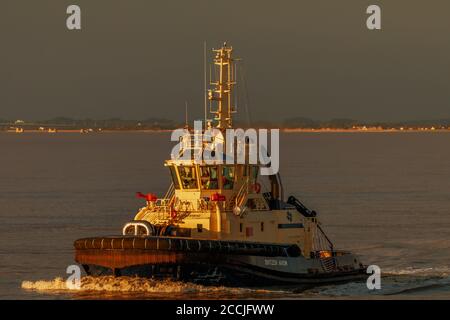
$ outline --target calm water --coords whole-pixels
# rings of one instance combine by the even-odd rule
[[[58,277],[65,277],[66,266],[73,264],[72,240],[80,237],[120,233],[122,225],[131,219],[142,202],[133,196],[136,191],[164,193],[168,185],[168,173],[162,164],[173,146],[167,134],[146,133],[70,134],[1,134],[0,139],[1,154],[0,161],[0,298],[6,299],[116,298],[234,298],[399,298],[450,298],[450,133],[299,133],[283,134],[281,144],[281,171],[287,193],[296,195],[308,206],[318,211],[324,227],[338,248],[352,250],[359,254],[365,263],[379,265],[383,270],[382,290],[370,293],[363,282],[317,288],[300,293],[289,290],[260,290],[209,288],[193,285],[135,279],[83,279],[84,290],[77,292],[65,290]]]

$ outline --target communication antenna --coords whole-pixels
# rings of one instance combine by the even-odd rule
[[[207,129],[207,103],[208,105],[207,98],[207,60],[206,62],[207,56],[207,44],[205,40],[204,42],[204,120],[205,132]]]
[[[223,130],[232,127],[232,114],[236,112],[235,107],[233,104],[233,89],[236,84],[235,75],[233,71],[234,67],[234,63],[237,59],[233,58],[232,55],[233,48],[225,42],[221,48],[211,50],[215,53],[214,62],[214,66],[215,82],[209,84],[214,86],[214,88],[208,90],[208,100],[210,101],[210,112],[214,114],[214,119],[217,123],[216,128]],[[214,110],[211,110],[212,103],[215,106]]]
[[[189,102],[185,101],[185,128],[188,129],[189,129],[188,116],[188,103]]]

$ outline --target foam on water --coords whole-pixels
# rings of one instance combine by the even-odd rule
[[[434,268],[431,267],[427,268],[407,268],[401,269],[383,270],[381,281],[381,290],[369,290],[366,285],[366,281],[351,282],[342,284],[331,285],[315,288],[310,290],[305,294],[315,297],[339,297],[344,298],[348,297],[371,298],[378,298],[385,299],[393,296],[397,298],[406,298],[416,296],[427,295],[431,296],[436,293],[439,293],[441,297],[449,297],[450,293],[450,269],[446,267],[438,267]]]
[[[81,284],[79,288],[72,288],[66,285],[66,281],[62,278],[58,277],[52,280],[23,281],[21,285],[22,289],[44,292],[59,292],[63,291],[74,292],[96,292],[119,293],[152,293],[165,294],[169,293],[192,294],[215,293],[234,295],[274,293],[278,292],[258,289],[257,290],[242,288],[233,288],[221,286],[206,286],[190,283],[166,280],[157,280],[134,277],[116,277],[110,276],[96,277],[86,276],[81,278]]]
[[[450,268],[445,266],[441,266],[443,267],[429,267],[419,268],[409,267],[402,269],[383,269],[383,273],[389,275],[410,275],[423,276],[427,276],[446,277],[450,275]]]
[[[66,281],[60,277],[51,280],[23,281],[21,285],[22,289],[42,294],[68,294],[76,297],[97,298],[99,294],[105,297],[110,296],[125,297],[129,296],[163,298],[181,298],[185,299],[196,298],[263,298],[330,298],[336,297],[345,299],[350,297],[371,298],[386,298],[390,296],[405,297],[422,294],[424,292],[432,293],[436,291],[449,293],[450,277],[436,276],[432,277],[424,275],[417,275],[418,272],[428,272],[427,269],[422,271],[412,271],[408,274],[406,270],[398,271],[398,275],[392,275],[382,276],[381,290],[368,290],[365,281],[360,281],[341,284],[322,286],[300,291],[284,289],[263,289],[235,288],[220,286],[203,286],[198,284],[166,280],[158,280],[134,277],[114,277],[110,276],[96,277],[86,276],[81,278],[81,284],[79,288],[72,288],[66,285]]]

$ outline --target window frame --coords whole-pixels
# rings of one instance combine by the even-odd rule
[[[207,191],[214,190],[219,190],[220,188],[220,166],[216,165],[206,165],[204,166],[198,166],[198,170],[200,174],[198,174],[198,176],[200,183],[201,190],[209,190]],[[216,170],[216,177],[217,187],[215,188],[205,188],[203,184],[202,173],[204,172],[202,172],[204,168],[210,170],[212,169],[210,168],[215,168]],[[211,176],[210,174],[209,181],[211,181]],[[211,175],[211,170],[210,173]]]
[[[236,166],[234,165],[222,165],[222,167],[220,171],[221,177],[221,188],[224,190],[233,190],[236,182]],[[224,170],[227,168],[231,168],[233,173],[232,181],[232,185],[231,188],[225,188],[225,186],[224,182],[226,176],[224,174]]]
[[[199,166],[195,165],[181,165],[177,167],[179,178],[179,179],[181,183],[181,186],[183,190],[190,190],[188,191],[195,190],[199,190],[199,177],[197,167]],[[186,188],[183,183],[184,179],[181,174],[180,168],[188,168],[192,168],[195,175],[196,176],[192,179],[195,183],[195,187],[190,188]]]
[[[172,181],[176,190],[180,190],[182,186],[181,183],[179,175],[177,168],[177,166],[173,165],[167,167],[169,167],[169,169],[172,179]],[[175,177],[174,175],[175,173]],[[177,186],[178,184],[178,188]]]

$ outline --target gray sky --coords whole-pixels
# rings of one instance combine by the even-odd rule
[[[191,117],[201,118],[203,110],[203,41],[216,48],[226,39],[235,49],[236,55],[243,58],[251,110],[253,119],[282,119],[294,116],[302,116],[320,119],[341,118],[381,121],[450,118],[450,2],[446,0],[417,1],[405,0],[281,1],[241,0],[218,1],[78,0],[2,0],[0,4],[0,118],[42,119],[58,116],[103,118],[116,117],[131,119],[162,117],[182,120],[184,116],[184,101],[189,100]],[[365,25],[365,10],[370,3],[382,6],[382,31],[368,31]],[[70,4],[79,4],[82,10],[82,31],[68,31],[65,25],[66,7]]]

